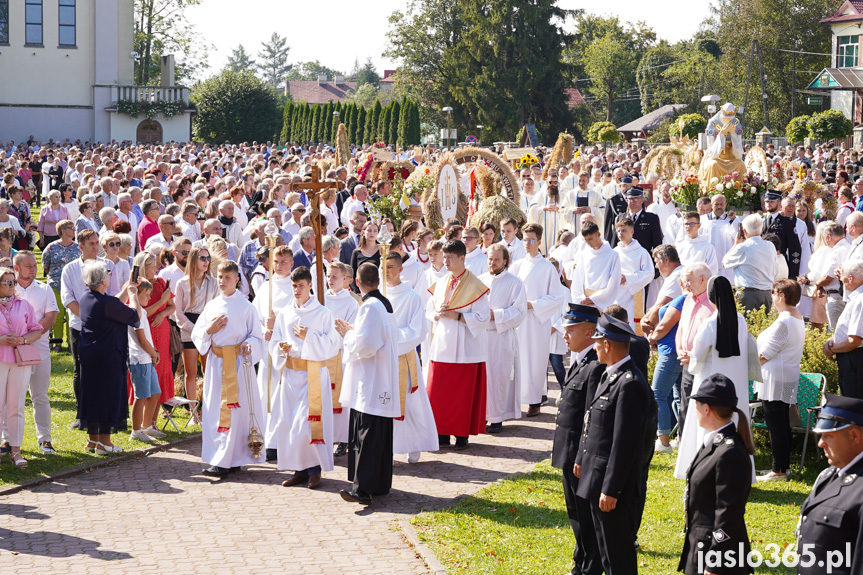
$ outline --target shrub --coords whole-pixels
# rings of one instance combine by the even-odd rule
[[[190,98],[197,108],[197,113],[193,118],[193,122],[196,138],[211,143],[252,141],[252,140],[265,141],[280,133],[282,125],[281,109],[275,89],[249,71],[237,73],[226,69],[218,75],[208,79],[194,88]]]
[[[837,110],[826,110],[826,111],[814,114],[809,124],[810,133],[812,138],[823,140],[846,138],[853,133],[853,123],[845,117],[843,113]]]
[[[587,137],[589,142],[602,142],[615,143],[620,141],[620,135],[617,131],[616,127],[610,122],[606,121],[601,121],[593,124],[588,131]]]
[[[701,115],[697,113],[691,113],[682,115],[670,123],[668,130],[669,135],[678,138],[688,136],[693,139],[697,138],[699,134],[704,132],[707,126],[707,120]]]
[[[810,122],[812,118],[807,115],[802,115],[791,119],[786,128],[786,137],[790,143],[801,143],[805,138],[810,137]]]

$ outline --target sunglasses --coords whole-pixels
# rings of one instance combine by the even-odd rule
[[[188,250],[181,250],[179,253],[184,256],[186,256],[191,252]]]
[[[118,242],[108,242],[106,246],[112,248],[116,247],[120,247],[122,243]]]
[[[10,287],[17,286],[18,284],[17,280],[13,279],[12,280],[8,280],[0,281],[0,285],[7,286],[5,287]]]
[[[211,256],[200,256],[197,258],[201,261],[211,261]]]

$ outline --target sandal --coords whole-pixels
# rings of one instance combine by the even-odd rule
[[[95,453],[95,443],[97,442],[87,442],[85,445],[85,451],[91,453]]]
[[[12,452],[11,455],[11,460],[17,467],[22,468],[27,466],[28,464],[27,460],[22,456],[20,452]]]

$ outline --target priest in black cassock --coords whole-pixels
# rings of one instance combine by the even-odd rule
[[[336,319],[336,329],[344,339],[344,354],[345,362],[340,403],[350,409],[348,464],[348,479],[353,482],[351,490],[343,490],[339,493],[344,500],[369,505],[373,496],[389,494],[392,482],[393,448],[393,418],[401,416],[397,351],[398,333],[391,303],[378,291],[379,277],[378,267],[371,263],[360,265],[357,274],[357,283],[361,292],[363,301],[353,326],[341,319]]]

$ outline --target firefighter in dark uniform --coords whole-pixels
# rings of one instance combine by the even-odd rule
[[[602,567],[593,527],[589,503],[576,495],[579,480],[574,474],[574,465],[581,438],[585,412],[593,397],[606,366],[598,361],[596,352],[593,348],[593,337],[600,314],[598,308],[577,304],[569,304],[569,310],[563,315],[564,337],[568,348],[572,353],[572,360],[561,392],[553,444],[552,465],[562,470],[564,493],[568,516],[576,542],[573,553],[574,565],[572,575],[585,574],[592,575],[602,573]]]
[[[627,213],[627,204],[624,193],[632,186],[632,178],[628,176],[623,176],[620,181],[620,192],[615,194],[610,198],[606,202],[604,214],[604,224],[603,237],[612,247],[616,246],[618,240],[616,230],[616,224],[618,216]]]
[[[636,367],[629,354],[629,345],[634,334],[628,324],[604,314],[599,319],[594,337],[597,359],[608,366],[598,385],[596,393],[588,408],[574,470],[579,480],[577,495],[589,502],[603,569],[609,575],[633,575],[638,572],[636,551],[633,543],[635,532],[633,506],[638,505],[639,485],[642,475],[642,439],[645,434],[649,401],[652,392],[640,370]]]
[[[768,190],[763,199],[763,206],[766,213],[763,218],[763,229],[762,236],[771,233],[776,234],[780,239],[780,251],[786,259],[789,271],[789,278],[796,279],[799,275],[800,262],[802,250],[799,238],[795,231],[796,223],[795,218],[790,218],[781,214],[780,209],[782,194],[775,190]]]
[[[824,452],[830,466],[819,475],[810,494],[801,507],[801,515],[798,525],[797,551],[799,555],[798,574],[803,575],[830,573],[842,575],[860,575],[863,571],[863,481],[863,400],[825,393],[825,402],[820,411],[813,431],[821,435],[818,445]]]
[[[687,472],[687,484],[684,496],[684,505],[686,520],[685,539],[678,570],[688,575],[711,573],[726,575],[744,575],[752,572],[745,557],[751,549],[744,519],[746,503],[751,489],[752,463],[750,457],[755,451],[746,415],[737,409],[737,396],[733,382],[723,375],[715,374],[704,381],[693,397],[698,425],[707,431],[702,445]],[[738,414],[738,427],[731,421],[734,413]],[[742,544],[743,556],[739,555]]]

